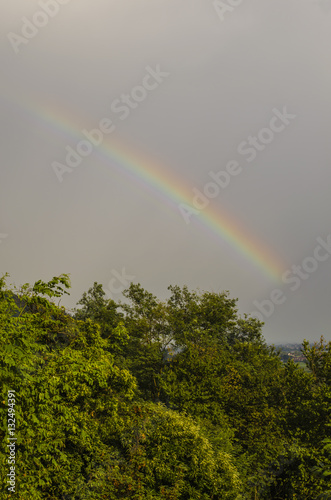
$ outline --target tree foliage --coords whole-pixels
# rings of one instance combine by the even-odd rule
[[[303,349],[309,371],[304,371],[291,360],[284,365],[275,349],[265,343],[262,333],[262,323],[247,316],[239,317],[235,300],[226,292],[218,293],[191,291],[186,287],[171,286],[169,300],[162,301],[138,284],[133,284],[124,292],[125,304],[106,299],[102,286],[96,282],[81,299],[73,316],[59,302],[70,286],[69,275],[62,275],[47,282],[39,280],[32,286],[26,284],[17,290],[6,286],[7,275],[0,279],[0,352],[1,406],[5,416],[8,390],[16,390],[17,455],[17,490],[15,494],[6,493],[8,459],[6,447],[0,449],[3,498],[76,500],[85,499],[106,499],[233,500],[301,500],[330,498],[330,415],[331,399],[330,376],[330,345],[323,338],[312,346],[304,340]],[[0,429],[2,443],[7,439],[7,420],[2,419]]]

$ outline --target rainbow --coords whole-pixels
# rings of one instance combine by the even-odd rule
[[[179,204],[184,204],[192,207],[193,193],[178,175],[174,176],[164,167],[154,160],[132,150],[126,145],[121,144],[117,140],[104,143],[101,148],[101,152],[107,162],[115,162],[120,168],[128,170],[135,179],[148,187],[152,187],[154,193],[161,194],[163,199],[175,207],[183,221],[185,227],[185,222],[179,212]],[[199,211],[199,215],[192,215],[191,220],[215,234],[221,242],[226,243],[249,261],[259,268],[271,278],[276,281],[281,281],[281,275],[285,268],[283,263],[263,244],[246,231],[239,222],[226,212],[221,212],[212,207],[210,203],[207,207]]]
[[[179,204],[192,205],[192,189],[177,175],[172,174],[170,170],[153,159],[132,149],[126,144],[122,144],[112,133],[94,150],[105,162],[109,172],[109,167],[116,168],[127,175],[133,180],[153,192],[154,196],[159,197],[178,211],[178,215],[182,218],[179,211]],[[198,215],[192,215],[191,221],[215,235],[221,243],[226,243],[230,249],[233,249],[274,281],[280,281],[285,265],[269,248],[241,226],[239,222],[225,211],[216,210],[210,203],[207,207],[200,211]],[[77,121],[77,116],[71,116],[67,110],[61,108],[57,102],[56,106],[44,105],[37,101],[30,100],[20,101],[20,105],[28,110],[32,115],[50,126],[62,135],[71,137],[77,141],[85,139],[82,132],[89,120],[82,117]],[[183,226],[186,226],[183,218]]]

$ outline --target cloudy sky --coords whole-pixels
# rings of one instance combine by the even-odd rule
[[[165,300],[169,284],[187,285],[191,288],[219,292],[229,289],[231,297],[238,297],[240,313],[252,313],[265,321],[264,334],[267,342],[300,342],[305,338],[316,341],[322,334],[331,341],[331,269],[330,180],[331,0],[92,0],[12,0],[2,7],[0,50],[2,73],[0,85],[1,118],[1,186],[0,251],[1,273],[8,272],[16,285],[69,273],[72,281],[71,296],[62,303],[71,308],[95,280],[103,284],[108,296],[117,300],[131,279]]]

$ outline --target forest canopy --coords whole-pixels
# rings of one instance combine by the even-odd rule
[[[64,274],[48,282],[38,281],[33,285],[26,284],[18,289],[7,285],[7,274],[0,279],[0,363],[2,420],[0,430],[2,443],[8,442],[8,395],[12,390],[16,394],[15,419],[17,438],[14,465],[10,465],[6,444],[1,447],[1,498],[75,500],[88,499],[191,500],[322,499],[331,498],[331,429],[330,425],[331,381],[331,343],[322,338],[313,345],[303,339],[302,352],[306,360],[306,371],[291,360],[284,363],[275,347],[267,345],[263,335],[263,323],[252,317],[238,315],[236,302],[227,291],[220,293],[192,291],[185,286],[169,286],[169,299],[162,301],[138,284],[132,284],[123,292],[124,302],[107,299],[102,286],[96,282],[82,297],[74,311],[69,312],[57,302],[70,290],[69,276]],[[14,491],[9,489],[8,475],[12,466],[16,475]]]

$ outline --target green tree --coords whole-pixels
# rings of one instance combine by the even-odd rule
[[[120,407],[126,408],[132,399],[136,388],[135,380],[128,371],[118,367],[108,349],[108,340],[101,338],[99,326],[89,320],[85,322],[75,320],[52,302],[51,298],[60,297],[64,290],[60,287],[68,288],[67,276],[63,275],[46,283],[39,281],[32,287],[26,285],[14,293],[5,287],[5,277],[0,280],[0,378],[2,415],[7,412],[7,390],[14,390],[17,398],[15,410],[18,444],[17,454],[19,477],[18,494],[20,499],[73,499],[78,486],[84,487],[89,483],[88,467],[91,462],[100,460],[110,450],[109,435],[114,424],[120,420]],[[7,489],[6,480],[8,469],[6,450],[2,447],[0,466],[3,492]],[[0,430],[1,443],[7,439],[6,421],[2,420]],[[100,498],[97,492],[89,498]]]
[[[328,473],[327,455],[323,447],[323,439],[330,437],[329,428],[331,399],[330,386],[330,346],[323,339],[312,347],[304,341],[303,348],[310,371],[306,372],[290,360],[285,366],[275,349],[266,345],[262,332],[262,323],[246,315],[239,317],[235,300],[229,297],[229,292],[217,293],[189,291],[187,287],[169,286],[170,298],[163,302],[137,284],[132,284],[124,293],[127,303],[117,305],[123,314],[121,318],[128,333],[128,341],[122,351],[124,365],[136,378],[139,390],[135,394],[135,405],[127,407],[126,420],[109,433],[109,441],[114,446],[107,460],[95,467],[95,480],[101,481],[96,491],[103,491],[107,498],[204,498],[213,498],[210,491],[202,489],[188,489],[192,482],[189,475],[176,475],[175,471],[188,471],[186,463],[179,450],[169,455],[168,448],[166,418],[176,429],[181,421],[194,425],[198,436],[204,435],[215,455],[228,456],[233,467],[239,472],[244,491],[242,498],[249,500],[270,500],[275,499],[306,500],[315,498],[328,489],[328,474],[317,475],[313,472],[318,466]],[[90,303],[84,319],[91,318],[107,329],[108,321],[99,298],[103,290],[99,288],[98,293],[90,294]],[[159,456],[159,449],[167,459],[165,463],[154,462],[153,457]],[[183,434],[184,453],[190,456],[188,442]],[[219,470],[215,475],[222,482],[228,474]],[[220,493],[215,493],[215,498],[226,498]],[[160,439],[152,430],[159,429]],[[94,312],[96,308],[100,313],[98,319]],[[92,491],[86,489],[87,499]],[[160,422],[153,427],[150,422]],[[172,486],[165,480],[171,478]]]
[[[83,320],[90,319],[101,326],[101,333],[103,337],[108,337],[112,334],[113,330],[123,319],[123,315],[117,310],[119,306],[116,302],[111,299],[106,299],[105,296],[106,295],[101,284],[94,282],[93,286],[89,288],[88,293],[84,292],[82,298],[77,302],[81,307],[74,310],[74,316],[76,319]]]
[[[122,293],[129,303],[120,305],[124,313],[124,323],[130,338],[126,355],[127,366],[137,379],[142,398],[151,401],[160,401],[159,377],[164,367],[164,361],[167,351],[172,341],[172,334],[168,319],[168,312],[166,306],[161,302],[152,294],[143,289],[140,284],[135,284],[131,283],[130,287]]]
[[[312,471],[316,476],[321,477],[326,480],[329,484],[328,491],[325,491],[318,496],[317,500],[331,500],[331,481],[330,483],[331,475],[331,439],[326,439],[322,441],[323,445],[323,449],[324,455],[323,459]]]
[[[147,499],[192,500],[228,499],[239,500],[242,487],[238,472],[230,455],[226,452],[217,450],[211,443],[205,430],[185,414],[179,414],[159,404],[144,403],[135,406],[128,414],[125,426],[120,427],[118,435],[122,450],[116,465],[112,470],[112,483],[116,486],[116,490],[124,498],[130,497],[143,500]],[[127,459],[121,462],[121,456]]]
[[[318,381],[313,373],[304,371],[291,360],[285,365],[280,386],[280,391],[282,396],[279,406],[279,412],[281,416],[280,427],[287,443],[285,452],[280,453],[270,467],[270,479],[269,486],[264,489],[264,498],[269,499],[285,498],[302,500],[313,499],[327,489],[327,478],[313,473],[315,469],[323,460],[324,455],[323,448],[323,440],[331,435],[329,430],[331,399],[330,388],[324,383]]]
[[[326,383],[327,385],[331,385],[331,342],[326,342],[322,335],[319,342],[315,342],[311,347],[309,342],[305,340],[303,343],[303,347],[302,351],[306,359],[306,363],[308,367],[318,381]]]

